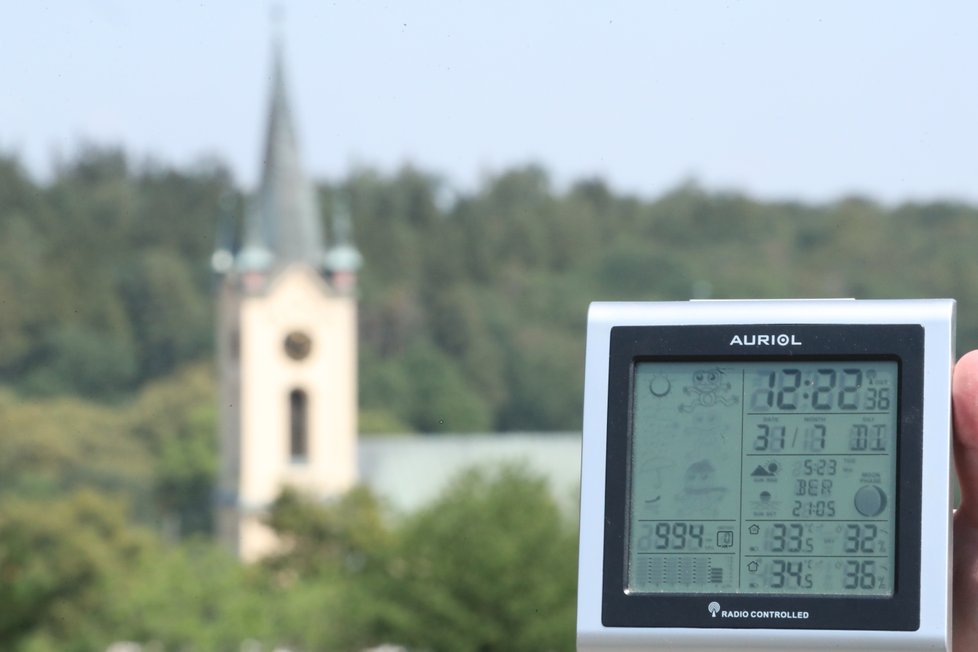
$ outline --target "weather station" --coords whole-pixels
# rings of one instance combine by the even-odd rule
[[[874,300],[814,300],[593,303],[588,315],[583,432],[577,640],[579,652],[700,651],[949,651],[951,647],[951,376],[954,359],[954,300]]]

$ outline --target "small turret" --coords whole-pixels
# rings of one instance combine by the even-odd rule
[[[215,249],[211,258],[212,271],[218,276],[222,276],[233,270],[237,245],[236,241],[237,231],[235,223],[234,206],[233,198],[229,192],[225,192],[219,199],[219,211],[215,241]]]
[[[352,293],[356,286],[356,275],[362,264],[362,256],[353,244],[352,239],[352,222],[348,206],[345,201],[336,200],[332,221],[333,246],[327,251],[325,259],[325,266],[327,274],[332,286],[340,293]]]

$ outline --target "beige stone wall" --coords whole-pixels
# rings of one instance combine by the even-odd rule
[[[237,322],[240,369],[236,370],[232,359],[222,360],[221,399],[229,404],[222,408],[222,455],[238,459],[223,459],[221,490],[237,497],[237,505],[220,521],[227,537],[237,536],[236,550],[243,559],[252,560],[272,550],[276,539],[259,521],[260,513],[287,485],[324,499],[350,488],[357,480],[356,424],[357,408],[357,377],[356,304],[352,297],[336,295],[314,271],[302,266],[292,266],[275,277],[265,294],[245,296],[220,307],[238,315],[226,329],[230,341]],[[289,394],[298,388],[308,396],[308,454],[305,462],[296,463],[290,457]],[[302,332],[313,340],[309,356],[296,361],[286,354],[284,342],[290,332]]]

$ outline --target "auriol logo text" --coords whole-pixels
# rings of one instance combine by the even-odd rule
[[[731,346],[800,346],[803,344],[797,338],[796,334],[788,334],[783,333],[779,334],[734,334],[729,344]]]

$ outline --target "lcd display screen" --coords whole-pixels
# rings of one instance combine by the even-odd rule
[[[637,362],[634,371],[629,458],[626,592],[630,594],[789,594],[813,596],[892,597],[895,579],[897,431],[900,366],[894,360],[846,360],[738,362],[693,361]]]

